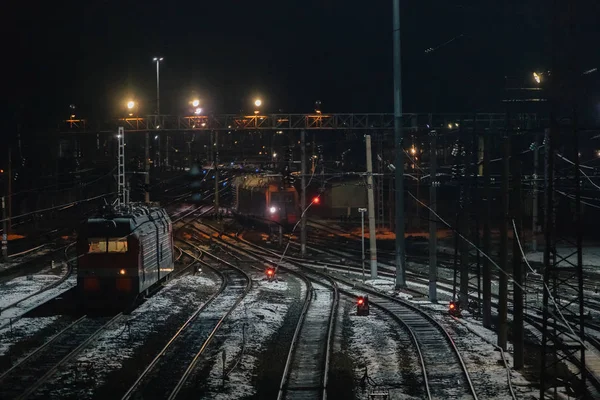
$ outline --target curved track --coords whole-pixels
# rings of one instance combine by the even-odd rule
[[[122,398],[127,399],[173,399],[182,390],[198,361],[222,324],[250,290],[252,285],[250,277],[242,270],[230,264],[221,262],[219,266],[207,264],[194,257],[200,263],[214,269],[222,278],[223,282],[220,288],[210,299],[194,312],[141,374]]]
[[[428,314],[407,302],[381,294],[373,290],[361,286],[361,291],[370,293],[370,302],[386,310],[402,321],[416,339],[425,370],[425,381],[428,387],[427,392],[434,398],[470,398],[477,399],[477,395],[470,378],[469,373],[459,352],[451,337],[441,325]],[[355,296],[359,293],[353,287],[353,283],[346,283],[336,278],[337,283],[345,286],[341,291]],[[286,262],[324,277],[328,276],[305,266],[301,263],[286,259]],[[279,258],[280,254],[243,240],[243,243],[262,252],[270,253]]]
[[[327,387],[334,326],[338,307],[339,295],[336,282],[328,277],[288,268],[281,267],[306,282],[307,288],[300,317],[298,320],[287,357],[278,393],[278,399],[300,398],[327,399]],[[274,264],[265,255],[265,249],[254,247],[248,242],[232,242],[228,236],[224,235],[217,240],[232,250],[270,264]],[[197,227],[191,228],[204,235],[211,234]],[[223,233],[210,225],[205,226],[218,233]]]
[[[35,292],[23,297],[1,309],[0,310],[0,315],[7,310],[14,308],[18,306],[24,302],[42,294],[47,291],[58,286],[69,278],[73,272],[74,267],[72,262],[74,259],[68,257],[68,252],[70,248],[74,243],[72,243],[65,247],[64,251],[64,255],[67,265],[67,270],[65,274],[55,281],[38,290]],[[7,327],[11,322],[14,323],[14,319],[6,323],[0,325],[0,329]],[[35,309],[35,306],[31,307]]]

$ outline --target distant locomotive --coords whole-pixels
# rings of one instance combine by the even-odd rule
[[[233,180],[232,185],[234,192],[234,212],[242,216],[266,220],[273,221],[288,227],[296,224],[299,218],[299,212],[298,193],[294,186],[290,185],[285,185],[281,176],[269,176],[254,174],[236,176]]]
[[[77,241],[78,269],[77,287],[81,304],[87,306],[95,304],[105,305],[133,300],[140,294],[144,294],[158,282],[165,280],[174,271],[174,258],[171,220],[163,208],[131,204],[121,210],[110,206],[103,207],[98,215],[87,220],[80,228]]]

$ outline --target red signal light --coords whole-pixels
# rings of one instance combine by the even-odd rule
[[[312,204],[319,204],[320,202],[320,198],[318,197],[314,197],[312,202],[314,203]]]
[[[357,302],[358,305],[362,305],[364,302],[363,298],[359,298]]]
[[[455,308],[455,304],[454,303],[450,303],[449,306],[449,307],[451,310]]]
[[[274,274],[274,270],[272,268],[268,268],[270,269],[267,269],[266,273],[268,274],[266,275],[272,276]]]

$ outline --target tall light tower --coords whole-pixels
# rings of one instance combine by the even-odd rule
[[[393,65],[394,87],[394,131],[395,153],[395,208],[396,216],[395,220],[396,246],[396,288],[406,287],[405,274],[406,263],[404,213],[404,165],[402,119],[401,57],[400,12],[400,0],[393,0]]]
[[[153,60],[156,64],[157,82],[157,115],[160,115],[160,110],[159,91],[159,73],[160,67],[159,69],[160,63],[162,60],[163,62],[163,57],[154,57]]]

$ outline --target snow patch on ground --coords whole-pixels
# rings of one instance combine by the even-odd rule
[[[371,286],[375,289],[390,295],[404,299],[411,299],[414,297],[407,293],[400,291],[395,290],[395,280],[392,278],[388,278],[382,277],[382,278],[366,280],[365,283],[366,285]]]
[[[54,387],[61,387],[52,394],[61,395],[71,395],[84,384],[86,390],[77,392],[78,398],[86,398],[93,395],[94,390],[105,383],[105,378],[109,373],[122,367],[124,362],[133,356],[138,348],[145,343],[150,336],[158,332],[167,319],[173,315],[182,312],[184,308],[191,305],[199,307],[201,303],[196,292],[203,286],[216,291],[217,283],[204,276],[186,276],[170,281],[163,290],[147,301],[135,310],[128,316],[104,332],[75,359],[60,369],[53,379]]]
[[[25,318],[16,321],[12,326],[12,330],[10,326],[0,330],[0,356],[4,356],[15,343],[27,338],[34,336],[39,331],[55,322],[60,317],[56,316],[51,317]]]
[[[71,276],[59,285],[23,301],[16,306],[2,312],[0,319],[0,326],[3,327],[10,322],[10,319],[16,319],[39,305],[73,288],[76,284],[76,276]],[[25,297],[30,294],[57,280],[55,276],[51,278],[45,278],[35,279],[35,275],[33,280],[28,281],[26,277],[17,278],[5,284],[9,286],[7,291],[2,290],[2,303],[6,306],[16,301]],[[14,280],[18,280],[14,285],[10,285]],[[6,303],[4,303],[5,294],[7,292]]]
[[[0,310],[26,297],[59,280],[66,272],[66,266],[57,265],[54,270],[62,272],[59,274],[48,274],[51,270],[50,268],[46,268],[36,274],[32,274],[28,277],[24,276],[14,278],[9,281],[0,284],[0,292],[2,295],[0,298]]]
[[[366,370],[371,383],[376,385],[377,390],[383,388],[389,391],[390,399],[419,399],[423,398],[421,371],[408,335],[395,326],[389,326],[389,321],[376,312],[371,312],[369,316],[358,316],[352,310],[348,316],[351,330],[348,352],[355,366],[355,378],[359,379],[364,376]],[[414,376],[412,382],[407,382],[401,368],[411,370]],[[357,389],[355,393],[358,400],[368,399],[369,391],[363,392]],[[396,339],[399,334],[401,340]],[[408,354],[401,354],[404,350]],[[408,394],[412,391],[414,395]]]
[[[288,285],[286,281],[277,281],[269,282],[263,279],[253,281],[254,289],[248,294],[231,314],[226,329],[227,335],[222,347],[226,355],[226,370],[231,372],[221,387],[223,366],[220,357],[211,370],[208,381],[210,386],[205,394],[206,398],[220,400],[241,398],[255,395],[256,389],[253,385],[253,374],[265,344],[281,327],[290,305],[295,300],[285,295],[288,290]]]

